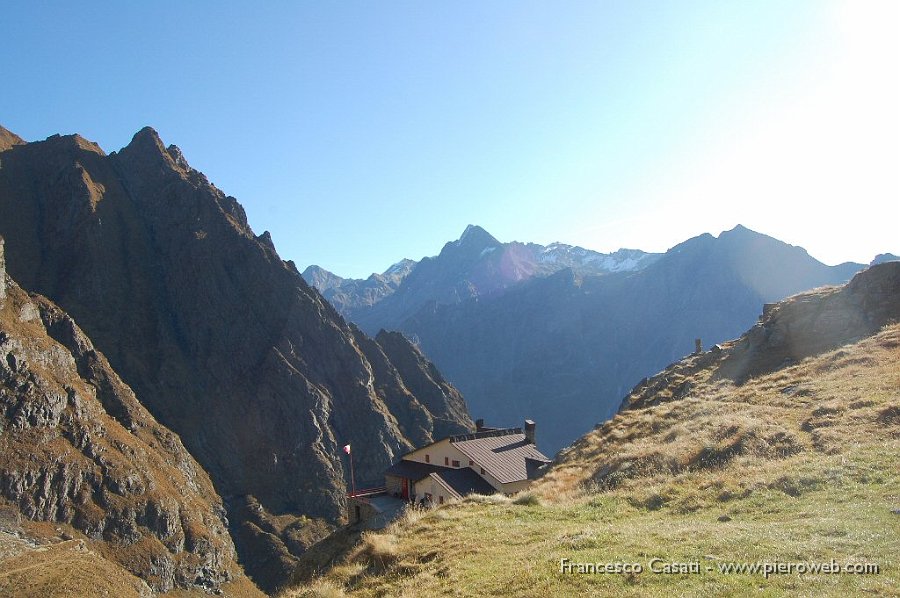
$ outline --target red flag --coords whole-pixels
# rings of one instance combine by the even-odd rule
[[[349,455],[351,452],[351,446],[352,445],[348,444],[343,447],[343,451],[347,454]]]

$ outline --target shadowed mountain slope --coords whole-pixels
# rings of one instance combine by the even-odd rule
[[[68,315],[43,297],[29,296],[3,274],[3,242],[0,238],[0,369],[0,504],[27,520],[57,524],[56,532],[83,539],[93,549],[137,576],[155,591],[196,588],[213,590],[242,575],[226,525],[224,508],[209,479],[175,435],[155,421]],[[40,538],[39,526],[31,528]]]
[[[398,455],[434,437],[434,414],[413,395],[375,343],[344,322],[331,305],[305,283],[291,263],[280,260],[268,234],[254,235],[239,204],[190,167],[176,146],[165,147],[154,130],[145,127],[122,151],[107,156],[97,145],[77,136],[54,136],[42,142],[12,145],[0,154],[0,232],[7,237],[7,266],[23,287],[46,295],[72,314],[155,418],[179,434],[185,445],[209,473],[219,493],[241,513],[250,497],[275,516],[293,512],[337,521],[342,516],[348,475],[340,446],[353,444],[357,481],[375,480]],[[473,426],[467,414],[450,409],[460,419],[441,423],[460,432]],[[445,398],[456,404],[458,394]]]

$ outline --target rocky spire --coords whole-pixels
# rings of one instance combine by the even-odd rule
[[[176,159],[166,148],[157,132],[152,127],[146,126],[136,133],[129,144],[118,152],[120,158],[141,164],[148,169],[155,169],[161,165],[170,167],[176,163]]]
[[[473,245],[481,248],[487,246],[495,246],[500,245],[500,242],[484,229],[480,226],[469,224],[464,231],[456,243],[458,245]]]

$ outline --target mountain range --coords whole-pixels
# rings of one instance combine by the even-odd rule
[[[378,300],[361,300],[354,291],[363,281],[344,281],[317,267],[307,268],[304,274],[346,316],[372,335],[380,329],[397,330],[411,338],[465,396],[473,415],[508,426],[528,416],[541,424],[541,446],[552,453],[616,413],[621,397],[642,378],[693,351],[698,337],[707,347],[737,335],[753,323],[764,305],[817,286],[843,283],[865,265],[851,262],[829,267],[813,258],[804,250],[739,225],[717,236],[706,234],[684,241],[661,255],[626,249],[607,255],[563,244],[501,243],[481,227],[469,225],[459,239],[445,244],[439,255],[404,265],[405,276],[379,288]],[[372,286],[379,279],[377,275],[364,282]]]
[[[499,295],[508,288],[528,279],[548,275],[567,267],[580,274],[594,275],[636,271],[654,262],[660,255],[636,250],[622,249],[611,254],[604,254],[579,247],[558,243],[545,246],[533,243],[501,243],[481,227],[469,224],[458,240],[446,244],[438,256],[424,258],[418,262],[405,258],[380,274],[372,274],[368,279],[346,279],[313,264],[302,273],[307,282],[319,290],[341,313],[373,334],[382,326],[392,327],[430,302],[441,304],[459,302],[469,298]]]
[[[0,234],[6,238],[6,268],[10,277],[28,291],[46,296],[79,326],[137,400],[163,429],[172,430],[213,482],[205,497],[213,510],[220,501],[227,510],[229,529],[243,566],[262,589],[271,590],[289,575],[294,557],[342,520],[350,474],[343,445],[352,445],[357,485],[372,484],[400,454],[440,437],[474,429],[462,397],[403,337],[390,334],[374,340],[343,319],[300,275],[292,263],[281,260],[268,233],[255,235],[235,198],[225,195],[189,164],[176,145],[165,146],[152,128],[143,128],[123,150],[107,155],[99,146],[75,134],[29,143],[0,127]],[[27,508],[42,488],[9,484],[0,487],[4,499],[19,505],[28,516],[54,521],[71,518],[67,506],[37,511]],[[75,517],[71,523],[91,538],[102,539],[105,532],[89,519]],[[194,582],[172,570],[158,587],[185,586]],[[63,504],[77,499],[67,487],[58,489]],[[47,483],[67,484],[65,475]],[[205,578],[225,579],[222,571]],[[172,477],[161,469],[152,475]],[[6,411],[7,426],[15,415]]]

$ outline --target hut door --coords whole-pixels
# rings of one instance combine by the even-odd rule
[[[401,491],[401,496],[404,500],[409,498],[409,482],[407,478],[402,478]]]

